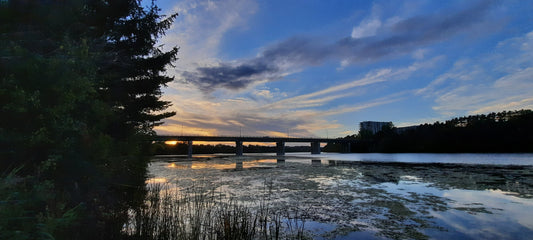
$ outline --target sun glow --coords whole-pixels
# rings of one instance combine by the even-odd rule
[[[179,142],[175,140],[171,140],[163,142],[167,145],[175,145]]]

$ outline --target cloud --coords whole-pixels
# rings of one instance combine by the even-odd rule
[[[255,5],[247,0],[216,1],[211,5],[190,0],[181,3],[187,8],[187,15],[180,12],[183,22],[175,29],[177,35],[168,36],[183,42],[177,44],[182,48],[176,70],[178,82],[170,83],[163,99],[174,103],[170,110],[178,112],[176,116],[167,120],[165,125],[155,128],[160,133],[211,135],[234,135],[238,134],[260,136],[274,134],[285,135],[289,129],[291,136],[325,136],[328,128],[330,136],[342,136],[345,129],[338,121],[345,123],[359,117],[359,113],[351,114],[348,121],[348,114],[372,108],[387,108],[386,104],[397,102],[396,107],[413,92],[406,91],[396,95],[392,86],[402,85],[402,89],[411,89],[432,76],[426,69],[436,65],[440,74],[447,65],[441,63],[445,56],[432,57],[439,53],[430,45],[461,36],[476,36],[476,28],[490,28],[490,22],[497,22],[499,18],[491,18],[490,4],[467,2],[468,6],[458,10],[449,9],[430,15],[410,17],[391,17],[385,20],[374,14],[353,25],[361,33],[327,41],[327,36],[295,36],[261,47],[256,56],[228,61],[219,59],[218,52],[229,31],[246,28],[253,11],[244,11],[246,5]],[[452,69],[434,78],[432,83],[419,90],[415,97],[423,96],[425,100],[429,99],[437,113],[457,114],[462,111],[474,112],[507,107],[531,106],[531,85],[525,77],[532,74],[527,68],[533,67],[531,50],[533,33],[501,42],[490,55],[461,59]],[[339,62],[342,68],[357,64],[365,64],[397,57],[407,55],[408,63],[378,64],[374,69],[360,68],[354,78],[335,80],[339,84],[331,85],[326,82],[317,90],[308,93],[308,86],[291,86],[297,84],[267,84],[273,81],[286,80],[288,75],[316,66]],[[434,28],[444,26],[445,32],[436,32]],[[290,87],[281,92],[273,86]],[[232,10],[231,3],[242,3]],[[216,15],[218,20],[213,22],[211,15]],[[468,14],[472,14],[471,18],[464,17]]]
[[[340,40],[337,44],[340,53],[351,55],[348,59],[353,63],[359,62],[372,61],[387,57],[408,53],[420,47],[439,42],[449,39],[461,33],[468,34],[470,29],[477,28],[488,29],[491,25],[485,21],[489,9],[492,4],[488,1],[480,1],[479,3],[462,10],[455,12],[450,10],[437,14],[422,16],[418,16],[398,21],[390,27],[389,32],[385,33],[381,36],[377,36],[369,39],[356,39],[351,37]]]
[[[232,90],[240,90],[255,82],[266,81],[273,81],[278,80],[297,68],[305,66],[318,65],[325,61],[334,51],[327,46],[319,43],[310,38],[300,37],[294,37],[266,48],[259,56],[253,59],[243,60],[237,63],[220,63],[213,66],[203,67],[199,67],[192,71],[184,71],[181,75],[185,81],[196,86],[206,93],[210,93],[219,88],[224,88]]]
[[[279,109],[292,109],[314,107],[321,106],[328,102],[341,98],[356,95],[361,93],[353,90],[353,88],[358,88],[385,82],[401,80],[408,78],[412,74],[421,70],[431,68],[443,58],[438,56],[423,62],[416,62],[408,66],[401,68],[383,68],[370,71],[363,77],[350,81],[346,83],[332,86],[318,91],[297,96],[281,100],[267,105],[262,108],[266,110]]]
[[[170,12],[173,13],[177,12],[179,15],[175,22],[162,38],[161,41],[165,46],[171,47],[176,45],[180,46],[179,63],[176,65],[179,72],[189,69],[194,69],[200,66],[212,65],[218,61],[216,56],[219,52],[221,42],[224,40],[228,31],[240,29],[246,29],[248,20],[257,11],[257,3],[252,0],[235,0],[213,1],[191,0],[184,0],[176,3]]]
[[[271,91],[266,89],[261,89],[263,90],[257,90],[254,92],[254,96],[259,97],[265,99],[272,99],[274,97],[272,92]]]
[[[313,125],[314,119],[304,119],[298,118],[291,114],[277,114],[273,115],[257,112],[250,108],[241,112],[235,113],[218,114],[215,118],[212,113],[208,112],[197,114],[187,114],[187,116],[175,117],[165,120],[165,125],[159,126],[155,128],[158,133],[163,134],[176,134],[182,131],[186,135],[190,134],[197,135],[236,135],[259,136],[267,135],[266,132],[275,133],[275,132],[286,133],[287,129],[291,129],[291,136],[313,136],[314,134],[305,126],[309,124]],[[199,132],[199,129],[206,129],[202,132]],[[222,106],[225,108],[230,106]],[[205,119],[199,121],[198,119]]]
[[[320,113],[320,114],[325,116],[332,115],[337,115],[346,113],[355,112],[370,108],[375,107],[386,104],[395,102],[400,100],[402,98],[393,98],[389,97],[382,98],[365,103],[360,104],[355,106],[341,107],[334,109],[328,110]],[[393,94],[396,95],[398,94]]]
[[[275,72],[275,67],[262,64],[244,64],[236,66],[232,66],[227,64],[223,64],[213,67],[203,67],[197,68],[195,72],[184,71],[182,74],[183,78],[189,83],[191,83],[196,86],[205,93],[209,93],[218,88],[224,88],[234,90],[236,90],[244,88],[254,81],[258,81],[257,76],[271,72]]]
[[[383,31],[376,31],[382,26],[381,21],[375,17],[365,20],[354,28],[355,35],[343,38],[333,42],[324,42],[319,37],[302,36],[292,37],[266,47],[255,58],[238,60],[230,63],[220,63],[213,66],[204,66],[183,72],[182,77],[185,81],[197,86],[205,93],[210,93],[221,88],[236,90],[244,89],[253,83],[279,80],[289,74],[305,67],[321,65],[330,60],[342,61],[344,67],[350,64],[371,62],[408,53],[427,45],[440,42],[451,38],[459,34],[469,34],[471,29],[478,28],[485,29],[493,26],[487,17],[491,5],[491,1],[482,1],[457,11],[449,10],[436,14],[412,17],[402,20],[397,19]],[[421,52],[414,56],[421,56]]]
[[[381,26],[382,25],[380,20],[376,18],[374,18],[361,23],[360,25],[356,27],[352,30],[351,37],[355,39],[369,37],[376,35],[376,34],[378,30]]]
[[[479,1],[479,2],[463,10],[452,12],[447,11],[439,14],[412,17],[398,22],[392,27],[392,31],[398,36],[407,36],[404,38],[399,38],[400,42],[413,40],[420,43],[437,40],[446,39],[473,26],[476,26],[485,16],[492,5],[492,1]]]
[[[427,49],[418,49],[414,51],[412,55],[414,59],[415,59],[419,60],[424,59],[425,56],[427,55],[428,51]]]
[[[413,71],[422,67],[412,68],[418,64],[413,64],[404,68],[392,69],[379,69],[366,75],[364,79],[355,80],[346,85],[344,89],[332,87],[325,90],[284,99],[265,105],[259,101],[255,101],[247,98],[239,98],[221,99],[216,102],[204,100],[202,95],[192,96],[170,95],[165,99],[176,103],[172,110],[176,111],[177,115],[165,121],[165,125],[156,127],[156,131],[161,134],[180,133],[206,135],[233,135],[238,134],[258,136],[270,134],[285,134],[289,128],[292,136],[314,136],[318,133],[324,135],[324,129],[329,129],[330,136],[338,136],[336,131],[340,131],[341,125],[333,121],[327,121],[325,118],[362,110],[379,106],[400,100],[402,96],[396,95],[360,102],[355,102],[351,105],[343,105],[321,110],[324,105],[337,99],[352,96],[353,94],[348,87],[367,86],[374,83],[370,80],[383,77],[391,81],[401,79],[409,76],[405,71]],[[255,95],[267,98],[276,95],[275,101],[284,95],[277,89],[272,90],[265,89],[256,91]]]
[[[372,15],[371,17],[364,20],[357,26],[353,28],[351,35],[351,37],[355,39],[375,36],[378,31],[382,26],[382,22],[379,18],[380,9],[378,5],[374,5],[372,9]]]
[[[507,99],[508,100],[503,103],[495,103],[491,105],[483,107],[470,112],[474,114],[479,114],[491,112],[495,112],[511,110],[528,109],[533,109],[533,98],[527,98],[525,99],[519,99],[515,101]]]
[[[416,92],[427,98],[434,99],[435,103],[433,109],[442,114],[452,116],[493,112],[508,110],[533,109],[533,82],[531,76],[533,76],[533,31],[522,36],[508,39],[501,42],[487,53],[470,59],[464,59],[457,61],[451,69],[437,77],[428,85]]]

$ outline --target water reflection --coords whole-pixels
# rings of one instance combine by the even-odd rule
[[[166,168],[173,169],[205,169],[228,170],[232,169],[239,170],[251,168],[270,168],[275,166],[282,167],[286,164],[284,159],[269,159],[249,160],[236,158],[234,161],[215,159],[210,160],[194,161],[181,161],[171,162],[166,164]]]
[[[285,167],[285,159],[283,158],[278,158],[277,160],[276,158],[277,165],[280,169],[281,168]]]
[[[242,170],[243,168],[243,161],[241,159],[237,159],[236,161],[235,168],[237,170]]]
[[[146,183],[148,184],[152,184],[165,183],[167,182],[167,179],[166,178],[158,177],[155,177],[147,179]]]
[[[312,159],[312,166],[318,167],[316,166],[322,166],[322,160],[318,159]]]
[[[202,182],[206,189],[215,189],[251,206],[256,202],[268,199],[269,207],[304,212],[313,237],[317,239],[349,239],[355,236],[420,239],[428,238],[443,239],[487,238],[492,239],[526,239],[533,234],[533,220],[528,214],[533,211],[533,166],[475,165],[439,163],[357,162],[287,156],[283,158],[249,158],[215,157],[194,161],[181,161],[155,160],[150,167],[153,181],[169,182],[181,188]]]

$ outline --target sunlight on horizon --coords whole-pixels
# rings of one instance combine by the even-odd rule
[[[176,140],[171,140],[163,142],[167,145],[177,145],[178,141]]]

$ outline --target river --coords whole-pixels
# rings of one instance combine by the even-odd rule
[[[225,154],[195,155],[191,161],[184,156],[155,156],[149,167],[150,183],[168,183],[178,190],[193,186],[199,186],[225,195],[245,205],[253,207],[259,202],[266,200],[270,207],[299,213],[300,224],[304,224],[307,236],[314,239],[519,239],[532,239],[533,229],[533,154],[347,154],[325,153],[314,155],[303,153],[288,153],[284,158],[278,158],[272,154],[251,154],[241,157]]]

